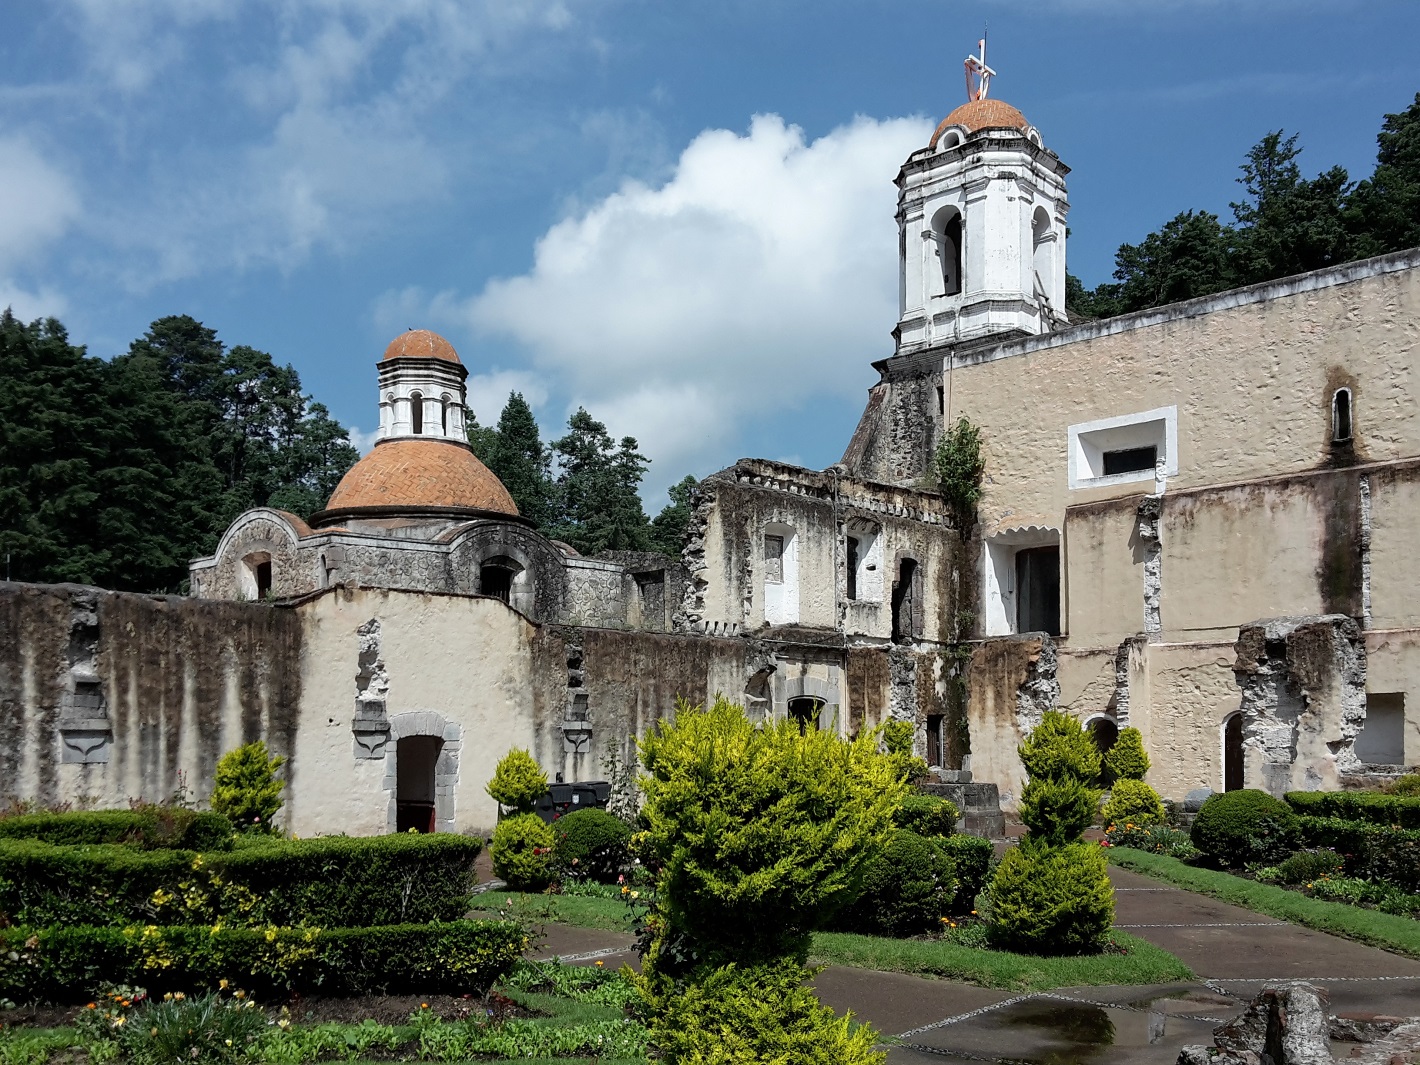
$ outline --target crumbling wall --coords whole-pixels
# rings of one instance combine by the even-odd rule
[[[844,456],[844,464],[855,477],[890,484],[916,486],[931,470],[941,423],[938,389],[943,386],[942,359],[939,352],[935,357],[905,360],[895,364],[870,394],[869,404]]]
[[[967,674],[967,711],[972,753],[971,765],[974,781],[997,784],[1004,807],[1013,806],[1026,779],[1016,751],[1026,734],[1039,723],[1045,710],[1054,708],[1060,696],[1056,647],[1051,639],[1038,634],[989,639],[975,646]]]
[[[1242,626],[1237,642],[1234,670],[1241,693],[1246,784],[1280,796],[1289,790],[1328,790],[1338,788],[1340,774],[1360,768],[1352,746],[1365,720],[1366,652],[1356,622],[1343,615],[1267,619]]]

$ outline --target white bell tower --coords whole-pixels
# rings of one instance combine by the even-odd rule
[[[1051,331],[1065,325],[1065,240],[1068,205],[1064,177],[1070,170],[1042,142],[1039,132],[1016,107],[987,96],[993,71],[985,63],[985,39],[980,42],[981,55],[966,59],[968,102],[952,111],[938,127],[928,146],[911,154],[898,175],[899,210],[900,319],[894,332],[898,354],[998,334],[1032,335]]]
[[[449,341],[428,330],[410,330],[392,341],[379,363],[380,419],[377,440],[401,438],[427,438],[447,440],[466,445],[466,370]]]

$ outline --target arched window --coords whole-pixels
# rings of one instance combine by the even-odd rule
[[[421,393],[415,392],[410,395],[411,413],[411,432],[416,435],[423,435],[423,397]]]
[[[1117,721],[1104,715],[1094,718],[1087,723],[1088,730],[1101,756],[1107,754],[1114,746],[1117,741],[1119,732]]]
[[[1037,207],[1034,213],[1032,224],[1033,267],[1038,294],[1050,299],[1054,290],[1054,257],[1053,252],[1054,236],[1049,215],[1044,207]]]
[[[805,734],[810,729],[817,730],[820,726],[820,716],[825,704],[823,700],[811,697],[802,697],[789,700],[788,711],[789,718],[797,723],[801,734]]]
[[[941,290],[937,294],[950,296],[960,294],[963,288],[962,253],[962,216],[954,206],[940,208],[933,217],[932,224],[933,242],[938,260],[937,274],[941,279]]]
[[[441,398],[441,416],[442,434],[447,437],[449,434],[449,418],[451,398],[448,394],[444,394]]]
[[[1332,402],[1333,432],[1332,440],[1336,443],[1350,442],[1353,435],[1353,422],[1352,393],[1350,387],[1340,387],[1333,393]]]
[[[264,551],[257,551],[244,556],[239,580],[242,597],[249,600],[264,600],[272,595],[274,582],[273,577],[273,563],[271,553]]]
[[[896,642],[906,641],[920,636],[920,626],[923,613],[920,602],[921,591],[918,562],[908,556],[900,559],[898,580],[893,583],[891,601],[892,614],[891,621],[892,639]]]
[[[1232,714],[1225,720],[1222,731],[1223,735],[1223,786],[1225,791],[1241,790],[1244,786],[1243,729],[1243,717],[1240,711]]]

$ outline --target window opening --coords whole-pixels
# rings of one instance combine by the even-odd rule
[[[765,578],[768,583],[782,583],[783,579],[784,536],[780,535],[772,535],[766,534],[764,538],[764,548]]]
[[[486,564],[480,568],[480,594],[497,598],[506,603],[510,603],[513,582],[516,572],[505,565],[493,564]]]
[[[945,387],[939,384],[936,389],[939,415],[944,416],[946,412]]]
[[[396,829],[400,832],[435,832],[436,808],[435,804],[437,763],[443,744],[442,738],[431,736],[412,736],[398,740],[396,748]]]
[[[847,598],[855,601],[858,597],[858,589],[857,574],[860,558],[860,542],[857,537],[849,536],[846,540],[846,568]]]
[[[892,640],[897,641],[913,638],[917,635],[915,627],[917,561],[905,557],[900,563],[898,580],[894,583],[892,591]]]
[[[265,599],[271,595],[273,585],[272,562],[268,559],[258,563],[255,567],[255,575],[258,599]]]
[[[1060,555],[1058,545],[1020,549],[1016,554],[1017,632],[1044,632],[1052,636],[1060,636]]]
[[[1404,692],[1396,693],[1366,693],[1366,716],[1361,729],[1354,742],[1354,752],[1361,762],[1372,765],[1406,765],[1405,750],[1405,719]]]
[[[820,715],[825,705],[823,700],[810,697],[801,697],[790,700],[788,706],[789,717],[798,724],[801,735],[806,733],[810,728],[818,730]]]
[[[1352,416],[1352,396],[1350,388],[1337,388],[1333,396],[1333,442],[1341,443],[1350,441],[1353,435]]]
[[[1103,452],[1103,472],[1105,476],[1134,472],[1151,471],[1155,469],[1157,460],[1157,450],[1154,445]]]
[[[1034,213],[1032,225],[1033,255],[1033,269],[1040,294],[1049,299],[1054,289],[1054,272],[1052,262],[1052,236],[1050,218],[1044,208],[1038,207]]]
[[[927,751],[927,762],[930,767],[944,767],[942,736],[943,715],[928,715],[926,729]]]
[[[1244,786],[1243,741],[1243,719],[1241,713],[1233,713],[1226,721],[1224,727],[1224,749],[1223,753],[1224,771],[1224,791],[1241,790]]]
[[[449,418],[450,398],[446,395],[441,398],[441,421],[442,433],[445,437],[449,435]]]
[[[416,392],[411,394],[410,400],[411,406],[411,421],[412,433],[416,435],[422,435],[423,429],[423,398],[421,393]]]

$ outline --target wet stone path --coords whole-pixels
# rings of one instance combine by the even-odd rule
[[[839,1011],[849,1010],[896,1040],[887,1055],[890,1065],[943,1061],[1097,1065],[1173,1063],[1183,1045],[1212,1043],[1212,1029],[1236,1017],[1264,983],[1303,978],[1328,989],[1334,1012],[1420,1014],[1420,962],[1299,927],[1113,868],[1117,926],[1173,952],[1198,975],[1194,982],[1150,987],[1078,987],[1023,994],[916,976],[830,966],[814,982],[821,1000]],[[559,956],[570,962],[616,966],[636,960],[629,935],[561,926],[547,926],[541,957]],[[1336,1056],[1344,1059],[1348,1049],[1338,1045]]]

